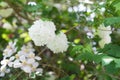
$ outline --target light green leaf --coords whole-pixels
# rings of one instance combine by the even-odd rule
[[[120,59],[115,59],[114,62],[116,63],[116,67],[119,68],[120,68]]]
[[[119,11],[120,9],[120,2],[118,3],[117,3],[114,5],[115,9],[115,11]]]

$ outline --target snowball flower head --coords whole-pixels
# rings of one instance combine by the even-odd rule
[[[68,43],[66,35],[62,32],[59,33],[59,34],[55,36],[54,40],[52,40],[52,41],[48,43],[47,47],[52,51],[55,53],[63,52],[67,50],[68,46]]]
[[[55,37],[55,31],[56,29],[54,23],[49,21],[36,20],[33,25],[29,28],[29,34],[31,38],[34,42],[36,46],[44,46],[45,45]]]

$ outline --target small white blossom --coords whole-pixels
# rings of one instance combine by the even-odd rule
[[[9,73],[10,71],[10,69],[5,67],[7,66],[6,65],[2,65],[4,66],[1,66],[0,71],[0,77],[4,77],[5,75],[5,73]]]
[[[9,42],[9,43],[6,48],[3,52],[3,55],[6,59],[6,57],[9,57],[15,53],[17,49],[15,46],[16,44],[16,42],[12,43],[14,42]]]
[[[87,37],[90,38],[90,39],[94,37],[94,34],[91,32],[87,32]]]
[[[47,47],[52,51],[55,53],[63,52],[67,50],[68,47],[68,43],[66,35],[63,33],[61,32],[57,35],[56,36],[53,41],[52,41],[49,43],[48,43]]]
[[[83,4],[79,4],[78,7],[79,10],[78,11],[82,12],[86,11],[86,6]]]
[[[45,80],[55,80],[57,77],[56,73],[51,71],[47,72],[46,71],[46,75],[50,75],[47,77],[45,77]]]
[[[13,63],[13,68],[20,68],[22,66],[22,62],[21,64],[20,62],[17,58]]]
[[[32,72],[32,68],[28,65],[23,65],[25,66],[21,67],[22,70],[27,73],[31,73]]]
[[[32,44],[30,43],[29,43],[26,45],[24,45],[22,46],[20,51],[17,52],[19,53],[14,54],[12,54],[16,52],[16,48],[14,51],[15,45],[16,44],[14,44],[11,42],[10,42],[8,47],[7,48],[6,50],[5,48],[6,52],[8,48],[8,51],[12,51],[10,52],[12,53],[8,55],[8,54],[3,56],[3,60],[1,62],[0,73],[0,77],[4,77],[5,75],[5,73],[9,73],[10,72],[10,68],[9,70],[10,66],[12,68],[19,68],[25,72],[28,73],[36,72],[40,71],[38,67],[39,65],[40,64],[36,61],[38,61],[42,59],[40,57],[35,55],[34,51],[35,51],[33,48]],[[10,50],[9,49],[10,46]],[[40,73],[42,73],[41,71]]]
[[[8,59],[3,59],[1,62],[0,73],[0,77],[4,77],[5,75],[5,73],[9,73],[10,71],[9,67],[8,69],[7,66],[10,62]]]
[[[96,15],[94,12],[92,13],[87,17],[86,18],[87,21],[94,21],[94,19]]]
[[[37,5],[36,2],[28,2],[28,5],[34,6]]]
[[[6,30],[11,30],[12,32],[13,28],[12,25],[9,23],[7,22],[3,24],[3,28],[8,29]]]
[[[68,10],[69,12],[73,12],[73,8],[71,7],[69,7]]]
[[[41,76],[43,72],[43,69],[42,68],[38,68],[37,67],[36,72],[35,74]]]

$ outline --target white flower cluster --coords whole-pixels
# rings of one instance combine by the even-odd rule
[[[29,28],[29,34],[31,38],[34,42],[36,46],[42,46],[46,45],[49,49],[55,53],[63,52],[67,50],[68,46],[68,43],[66,35],[64,33],[60,32],[60,34],[56,35],[55,33],[56,29],[54,23],[49,21],[36,20],[33,25]]]
[[[104,24],[101,24],[98,29],[98,34],[101,39],[99,42],[100,47],[103,48],[105,44],[107,44],[111,42],[111,39],[110,34],[112,33],[111,28],[110,26],[105,27]]]
[[[16,52],[16,46],[15,48],[16,42],[14,43],[10,42],[6,48],[3,53],[3,60],[1,62],[0,72],[0,76],[2,77],[6,74],[4,73],[8,73],[10,72],[10,68],[19,68],[25,72],[28,73],[37,72],[42,73],[42,69],[37,67],[40,65],[39,64],[38,61],[42,59],[38,56],[35,56],[34,50],[31,43],[26,44],[28,45],[23,45],[20,51]]]
[[[67,39],[67,38],[65,34],[61,32],[62,33],[60,33],[57,35],[55,37],[50,43],[48,43],[47,47],[55,53],[63,52],[67,50],[68,46],[67,42],[68,44]]]
[[[55,37],[55,31],[54,33],[55,29],[56,31],[54,23],[47,21],[45,21],[45,22],[41,20],[38,20],[34,22],[34,23],[31,27],[30,29],[29,27],[29,34],[33,41],[34,41],[35,45],[40,46],[44,46],[45,45]]]

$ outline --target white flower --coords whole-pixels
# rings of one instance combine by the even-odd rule
[[[7,66],[12,67],[13,63],[12,61],[16,58],[13,56],[8,59],[4,59],[1,61],[1,65],[7,65],[5,66],[9,65]]]
[[[36,2],[28,2],[28,5],[35,6],[36,4]]]
[[[104,24],[101,24],[99,28],[98,29],[98,34],[101,39],[99,42],[100,47],[103,48],[105,44],[107,44],[111,42],[111,39],[110,34],[112,33],[111,28],[110,26],[105,27]]]
[[[10,71],[9,67],[8,69],[7,66],[10,62],[11,61],[7,59],[3,59],[1,62],[0,73],[0,77],[4,77],[5,75],[5,73],[9,73]]]
[[[67,50],[68,46],[68,43],[67,38],[65,34],[61,32],[60,34],[56,35],[55,32],[56,29],[54,23],[49,21],[46,21],[39,20],[35,21],[33,25],[32,25],[30,29],[29,27],[29,34],[32,39],[34,42],[36,46],[42,46],[46,45],[49,49],[55,53],[63,52]]]
[[[100,9],[101,14],[103,14],[104,13],[106,9],[103,7]]]
[[[21,49],[15,56],[16,59],[13,61],[13,68],[19,68],[23,70],[24,72],[28,73],[35,72],[36,71],[38,66],[39,66],[39,63],[37,61],[42,59],[40,57],[35,55],[34,51],[35,51],[33,48],[31,43],[26,44],[28,45],[23,45]]]
[[[35,21],[33,25],[29,28],[29,34],[31,38],[34,42],[36,46],[44,46],[45,45],[52,40],[55,36],[55,30],[56,30],[55,26],[53,22],[47,21],[38,20],[36,21]]]
[[[52,51],[55,53],[63,52],[67,50],[68,46],[68,43],[66,35],[63,33],[61,32],[57,35],[56,36],[54,39],[53,41],[52,39],[52,41],[48,43],[47,47]]]
[[[36,72],[35,74],[41,76],[43,72],[43,69],[42,68],[38,68],[37,67]]]
[[[80,3],[79,5],[75,6],[72,7],[74,8],[70,7],[68,9],[69,12],[75,11],[73,12],[85,12],[87,8],[86,7],[84,4]]]
[[[16,43],[17,42],[12,43],[14,42],[9,42],[9,43],[6,48],[3,52],[3,56],[5,57],[9,57],[16,52],[17,48],[15,47]]]
[[[13,63],[13,68],[20,68],[22,66],[22,62],[21,64],[20,62],[17,58]]]
[[[13,30],[13,28],[11,24],[7,22],[3,24],[3,28],[4,28],[8,30]]]
[[[112,33],[111,28],[110,26],[105,27],[104,24],[101,24],[98,29],[98,33],[99,37],[103,39],[104,38],[106,38],[106,34],[108,36]]]
[[[94,37],[94,34],[91,32],[87,32],[87,37],[90,38],[90,39]]]
[[[1,66],[0,71],[0,77],[4,77],[5,75],[5,73],[9,73],[10,71],[10,69],[5,67],[7,66],[6,65],[2,65],[4,66]]]
[[[73,10],[72,6],[71,8],[70,6],[68,9],[69,12],[72,12]]]
[[[27,73],[31,73],[32,71],[32,70],[31,66],[27,65],[24,65],[26,66],[21,67],[22,70]]]
[[[109,44],[111,41],[111,37],[110,36],[106,36],[106,38],[100,40],[99,43],[100,47],[103,48],[105,44]]]
[[[55,72],[49,71],[51,72],[48,72],[45,74],[49,76],[44,78],[46,79],[44,80],[56,80],[57,76]]]
[[[96,15],[94,12],[92,13],[87,17],[86,18],[87,21],[94,21],[94,19]]]
[[[78,7],[79,11],[82,12],[86,11],[86,6],[83,4],[79,4]]]

